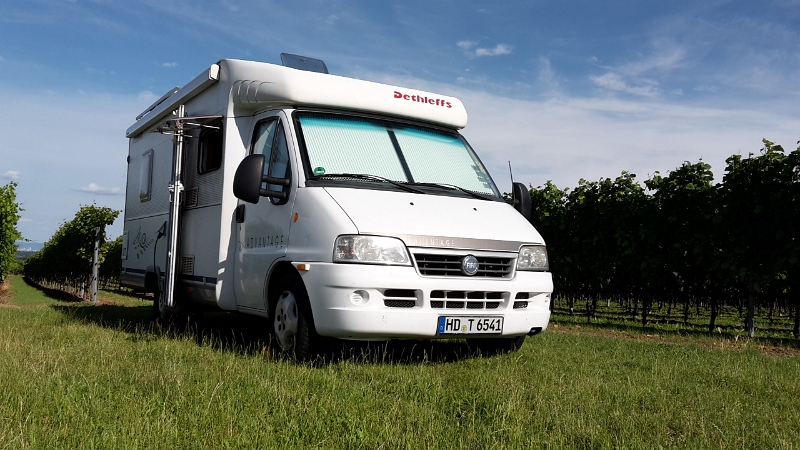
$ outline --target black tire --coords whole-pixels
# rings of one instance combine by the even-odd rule
[[[171,313],[163,308],[163,300],[160,289],[156,289],[153,293],[154,294],[154,298],[151,317],[155,324],[163,328],[167,326],[172,320]]]
[[[515,352],[521,348],[525,341],[526,336],[525,335],[509,338],[496,338],[474,339],[469,339],[468,343],[471,349],[478,351],[484,355],[491,355]]]
[[[177,312],[169,311],[163,303],[163,297],[160,290],[154,291],[154,299],[152,311],[152,320],[162,329],[174,328],[180,331],[184,331],[193,332],[197,327],[197,323],[202,316],[201,311],[192,308],[189,302],[175,298]]]
[[[300,277],[289,272],[285,274],[271,286],[268,297],[269,301],[269,308],[270,332],[273,344],[280,353],[301,362],[309,360],[318,355],[323,349],[324,339],[316,333],[307,292]]]

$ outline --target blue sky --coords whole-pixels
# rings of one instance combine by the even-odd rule
[[[800,133],[800,1],[521,1],[497,2],[451,1],[303,1],[281,2],[135,0],[8,0],[0,3],[0,183],[16,180],[24,217],[18,227],[26,238],[40,242],[48,240],[63,221],[71,219],[81,205],[94,203],[123,210],[127,148],[125,131],[138,113],[173,86],[181,86],[220,58],[237,58],[279,63],[281,51],[325,59],[331,73],[438,92],[459,97],[468,109],[469,123],[463,133],[478,152],[502,190],[508,190],[507,160],[513,163],[515,180],[538,186],[551,179],[560,187],[574,187],[580,178],[613,177],[627,169],[642,181],[656,171],[664,173],[687,161],[707,160],[720,180],[728,155],[757,153],[765,137],[793,150]],[[108,230],[111,236],[122,234],[121,218]]]

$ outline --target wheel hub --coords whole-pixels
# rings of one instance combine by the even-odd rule
[[[297,330],[298,324],[297,303],[293,294],[288,291],[284,291],[279,298],[275,309],[274,322],[274,329],[276,337],[280,346],[283,350],[287,350],[293,347]]]

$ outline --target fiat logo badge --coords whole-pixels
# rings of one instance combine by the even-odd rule
[[[462,273],[468,276],[472,276],[476,274],[479,268],[479,264],[477,258],[472,255],[467,255],[462,259],[461,264]]]

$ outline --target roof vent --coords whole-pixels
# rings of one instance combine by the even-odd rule
[[[280,57],[283,66],[306,71],[328,74],[329,73],[326,65],[322,60],[296,55],[285,53],[281,53]]]

